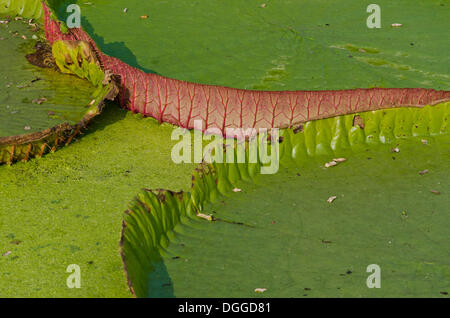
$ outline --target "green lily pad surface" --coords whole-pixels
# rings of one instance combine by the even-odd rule
[[[183,223],[175,227],[173,239],[163,254],[162,261],[154,265],[155,269],[148,278],[148,296],[155,297],[366,297],[438,297],[449,290],[449,260],[450,250],[448,245],[450,174],[450,136],[446,135],[437,137],[401,139],[395,145],[399,152],[393,151],[390,145],[374,147],[347,157],[347,161],[330,168],[323,167],[331,158],[322,156],[306,161],[299,166],[284,167],[275,175],[258,176],[256,184],[241,182],[238,186],[239,190],[214,204],[205,207],[202,213],[214,215],[216,221],[184,219]],[[381,270],[381,288],[369,289],[365,283],[371,272],[365,272],[370,264],[377,264]],[[263,293],[255,293],[256,288],[268,289]],[[329,198],[335,196],[334,201],[328,202]]]
[[[41,33],[31,31],[29,25],[24,21],[12,21],[7,24],[0,24],[0,64],[2,71],[0,78],[0,137],[5,137],[37,132],[64,123],[74,124],[80,121],[88,110],[95,88],[91,83],[75,76],[64,75],[53,69],[42,69],[32,65],[26,59],[26,54],[33,52],[34,47]]]
[[[313,90],[382,87],[402,88],[407,87],[419,87],[446,90],[450,89],[450,58],[447,53],[450,49],[448,38],[450,7],[449,1],[409,0],[381,0],[377,2],[381,11],[381,29],[368,29],[366,22],[369,15],[366,8],[374,1],[330,0],[309,1],[305,0],[288,1],[230,0],[186,0],[168,1],[146,0],[116,0],[68,1],[54,0],[49,2],[63,21],[67,19],[66,6],[75,2],[81,7],[82,25],[103,52],[148,72],[155,72],[168,77],[195,82],[251,89],[272,90]],[[391,24],[402,24],[396,27]]]

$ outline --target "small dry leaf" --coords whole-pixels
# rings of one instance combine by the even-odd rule
[[[89,106],[92,106],[96,101],[94,98],[89,104]]]
[[[346,158],[336,158],[332,160],[338,163],[340,163],[346,161]]]
[[[358,126],[362,129],[364,129],[365,126],[364,121],[362,117],[358,115],[356,115],[353,119],[353,126]]]
[[[428,140],[424,139],[421,139],[421,142],[424,144],[428,144]]]
[[[393,148],[392,147],[392,152],[399,153],[400,151],[401,150],[397,147]]]
[[[337,197],[338,196],[332,196],[328,198],[327,201],[328,203],[332,203]]]
[[[264,3],[260,5],[261,8],[265,8],[266,6],[266,4]]]
[[[241,192],[242,190],[238,188],[234,188],[233,191],[234,192]]]
[[[27,40],[27,37],[24,35],[20,36],[23,38],[21,39]]]
[[[44,102],[45,102],[48,100],[44,97],[41,98],[32,100],[32,103],[35,103],[40,105],[41,104]]]
[[[440,195],[440,191],[434,190],[430,190],[433,194],[438,195]]]
[[[424,169],[426,170],[419,171],[419,175],[423,175],[428,173],[430,171],[428,169]]]
[[[208,215],[200,213],[198,213],[197,216],[201,218],[205,219],[209,221],[213,221],[214,219],[215,218],[211,215]]]
[[[262,293],[266,291],[268,289],[266,288],[255,288],[255,290],[254,291],[258,293]]]
[[[330,167],[338,165],[337,164],[337,162],[335,161],[330,161],[332,162],[325,163],[325,166],[326,168]]]
[[[403,25],[399,23],[394,23],[390,25],[393,27],[400,27]]]
[[[143,15],[139,18],[144,19],[146,19],[150,16],[146,15]]]
[[[368,52],[364,49],[360,48],[359,51],[359,52],[364,53]]]
[[[9,251],[8,251],[4,253],[3,252],[2,256],[7,256],[11,254],[13,252]]]
[[[126,8],[124,8],[123,11],[125,13],[127,13],[128,9]]]
[[[30,126],[26,126],[25,125],[24,130],[29,130],[32,128]]]

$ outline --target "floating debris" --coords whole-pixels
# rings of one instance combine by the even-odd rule
[[[89,104],[89,106],[92,106],[96,101],[94,98]]]
[[[427,169],[417,172],[420,174],[418,175],[423,175],[428,173],[430,171]]]
[[[4,253],[3,252],[2,256],[7,256],[11,254],[13,252],[9,251],[8,251]]]
[[[427,143],[428,145],[428,140],[424,139],[421,139],[421,142],[426,145]]]
[[[258,293],[262,293],[268,290],[266,289],[268,288],[255,288],[255,290],[254,291]]]
[[[234,192],[241,192],[242,190],[238,188],[234,188],[233,191]]]
[[[48,100],[44,97],[41,98],[32,100],[32,103],[35,103],[40,105],[41,104],[44,102],[45,102]]]
[[[397,153],[401,152],[399,151],[401,150],[397,147],[394,148],[393,147],[391,151]]]
[[[267,5],[264,3],[259,6],[262,8],[266,8]]]
[[[430,192],[436,195],[440,195],[441,194],[440,191],[434,190],[430,190]]]
[[[394,23],[390,25],[393,27],[400,27],[403,25],[399,23]]]
[[[362,117],[358,115],[356,115],[353,119],[353,127],[358,126],[362,129],[364,129],[365,126],[364,121]],[[350,55],[349,57],[351,57]]]
[[[205,219],[209,221],[213,221],[214,219],[215,218],[211,215],[207,215],[202,213],[198,213],[197,216],[201,218]]]
[[[337,197],[338,196],[330,196],[327,200],[328,203],[332,203]]]
[[[295,133],[293,134],[296,134],[300,132],[303,132],[304,131],[304,127],[301,123],[300,125],[295,128],[294,128],[293,132]]]
[[[150,16],[146,15],[143,15],[139,18],[144,19],[146,19]]]
[[[125,7],[123,10],[124,13],[127,13],[128,11],[127,7],[126,9]]]
[[[325,166],[326,168],[330,167],[338,165],[337,164],[337,162],[335,161],[330,161],[332,162],[325,163]]]
[[[334,158],[333,160],[327,163],[325,163],[325,167],[327,168],[330,167],[335,166],[339,163],[347,161],[346,160],[346,158]]]
[[[23,38],[21,39],[27,40],[27,37],[24,35],[20,36]]]
[[[26,131],[31,130],[31,127],[30,126],[26,126],[25,125],[24,130],[28,130]]]

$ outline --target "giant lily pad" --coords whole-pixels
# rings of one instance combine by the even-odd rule
[[[229,163],[202,166],[193,176],[193,185],[190,194],[158,190],[146,190],[137,196],[125,217],[122,240],[122,253],[131,291],[141,297],[175,296],[182,297],[255,297],[254,288],[267,288],[265,295],[273,297],[328,296],[392,296],[439,296],[446,288],[445,262],[448,255],[445,245],[448,223],[447,209],[450,186],[448,182],[449,150],[448,119],[450,107],[448,103],[422,109],[406,108],[374,111],[309,122],[300,130],[285,130],[279,140],[280,170],[276,175],[262,176],[256,163]],[[366,284],[366,268],[372,264],[380,265],[385,274],[387,287],[380,290],[369,289]]]
[[[35,45],[42,46],[46,44],[39,42],[43,36],[36,24],[23,20],[10,20],[5,17],[0,27],[0,41],[2,48],[0,52],[0,61],[3,72],[0,78],[0,163],[11,162],[18,160],[26,160],[35,155],[41,155],[50,150],[56,149],[59,145],[69,142],[76,135],[89,119],[99,113],[103,100],[109,92],[109,88],[104,89],[74,75],[63,75],[56,67],[51,50],[40,57],[44,66],[48,63],[49,68],[41,68],[30,64],[27,60],[26,55],[34,52]]]
[[[132,66],[169,77],[198,83],[219,85],[240,88],[270,90],[314,90],[383,87],[418,87],[448,90],[450,85],[449,41],[445,41],[449,25],[450,4],[442,1],[404,0],[393,1],[383,0],[377,2],[381,9],[381,29],[368,29],[366,22],[369,15],[366,8],[373,2],[348,0],[330,1],[274,1],[242,0],[222,1],[218,0],[180,1],[123,0],[111,1],[106,0],[76,1],[53,0],[47,2],[55,9],[61,21],[67,21],[67,4],[76,3],[81,7],[83,28],[95,41],[102,52],[118,58]],[[394,23],[402,24],[402,27],[391,27]]]

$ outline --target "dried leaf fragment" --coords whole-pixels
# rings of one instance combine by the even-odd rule
[[[255,288],[255,290],[254,291],[258,293],[262,293],[266,291],[268,289],[266,288]]]
[[[353,127],[358,126],[362,129],[364,129],[365,126],[364,121],[362,117],[358,115],[356,115],[353,119]]]
[[[201,218],[205,219],[209,221],[213,221],[214,219],[215,218],[211,215],[204,214],[202,213],[198,213],[197,216]]]
[[[400,27],[403,25],[399,23],[394,23],[390,25],[393,27]]]
[[[143,15],[139,18],[144,19],[146,19],[150,16],[146,15]]]
[[[238,188],[234,188],[233,191],[234,192],[241,192],[242,190]]]
[[[11,254],[13,252],[10,251],[8,251],[4,253],[3,252],[2,256],[6,256],[5,257]]]
[[[325,163],[325,166],[326,168],[330,167],[338,165],[337,164],[337,162],[335,161],[330,161],[332,162]]]
[[[418,175],[423,175],[428,173],[430,171],[427,169],[417,172],[420,174]]]
[[[41,105],[39,104],[43,104],[42,103],[47,101],[47,98],[43,97],[41,98],[32,100],[32,103],[35,103]]]
[[[332,160],[336,162],[339,163],[347,161],[346,160],[346,158],[336,158]]]
[[[328,203],[332,203],[337,197],[338,196],[330,196],[327,200]]]
[[[392,152],[399,153],[400,151],[401,150],[397,147],[393,148],[392,147]]]
[[[440,191],[434,190],[430,190],[430,192],[436,195],[440,195]]]

